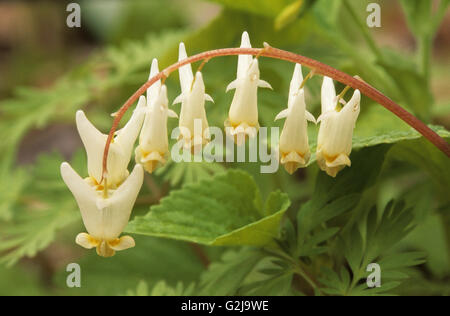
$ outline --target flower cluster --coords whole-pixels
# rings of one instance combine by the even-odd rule
[[[147,89],[146,97],[142,95],[134,112],[127,124],[115,134],[110,146],[106,164],[107,173],[103,173],[103,154],[108,136],[97,130],[90,122],[82,111],[78,111],[76,115],[77,128],[87,153],[88,167],[88,178],[82,179],[66,162],[61,165],[61,175],[78,203],[87,233],[80,233],[76,238],[76,243],[87,249],[95,248],[100,256],[109,257],[114,255],[116,251],[127,249],[135,246],[133,238],[129,236],[120,236],[128,222],[134,204],[143,181],[144,170],[150,173],[167,162],[169,150],[167,124],[168,118],[178,118],[177,114],[168,107],[167,87],[159,80]],[[322,88],[322,113],[317,121],[306,109],[304,83],[301,66],[296,64],[290,86],[287,108],[278,114],[275,119],[286,118],[280,138],[279,147],[280,161],[289,173],[307,165],[311,155],[308,142],[307,122],[321,123],[318,138],[316,157],[319,167],[333,177],[343,168],[350,165],[349,155],[351,151],[353,130],[359,113],[360,94],[357,89],[352,98],[347,104],[336,94],[332,79],[325,77]],[[255,137],[259,130],[257,96],[258,87],[271,88],[270,84],[260,79],[258,60],[250,55],[239,55],[236,79],[227,86],[226,91],[234,89],[235,92],[225,124],[226,135],[234,139],[237,145],[242,145],[247,138]],[[197,71],[194,76],[190,63],[179,68],[181,93],[172,104],[181,103],[179,119],[180,139],[185,148],[195,151],[210,141],[209,130],[204,101],[214,101],[205,91],[205,86],[201,71]],[[135,150],[136,165],[130,175],[128,168],[135,142],[139,135],[139,143]],[[241,42],[241,48],[251,48],[248,34],[244,31]],[[158,62],[154,59],[151,66],[150,79],[159,73]],[[187,58],[185,46],[182,42],[179,47],[179,61]],[[197,125],[200,120],[199,134]]]
[[[277,115],[275,119],[286,118],[280,138],[279,148],[280,160],[288,172],[292,174],[298,168],[306,166],[311,156],[308,143],[307,120],[316,123],[320,123],[317,145],[316,157],[319,168],[334,178],[341,169],[352,164],[349,157],[352,147],[352,140],[353,132],[360,109],[360,91],[356,90],[348,104],[337,95],[332,79],[328,77],[324,77],[321,94],[322,112],[317,121],[311,113],[306,110],[304,84],[300,65],[296,64],[292,80],[291,79],[288,101],[288,107]],[[343,102],[343,108],[339,104]]]

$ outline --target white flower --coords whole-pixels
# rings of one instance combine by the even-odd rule
[[[349,158],[352,148],[352,140],[353,132],[360,109],[360,100],[361,98],[359,90],[355,90],[353,96],[349,102],[344,105],[342,109],[337,109],[338,102],[332,78],[324,77],[322,88],[322,113],[318,120],[321,123],[319,131],[317,149],[317,160],[319,167],[333,177],[346,166],[351,166],[351,162]]]
[[[303,79],[301,65],[296,64],[293,76],[290,85],[288,104],[288,108],[279,113],[274,120],[286,118],[284,126],[280,137],[279,150],[281,161],[287,171],[291,174],[296,171],[299,167],[305,167],[310,157],[310,153],[308,141],[307,126],[307,119],[315,123],[315,119],[313,115],[306,110],[306,106],[304,93],[304,89],[299,89]]]
[[[167,127],[167,117],[177,117],[176,113],[168,108],[167,89],[165,85],[161,85],[161,81],[157,80],[147,91],[147,104],[145,112],[145,117],[139,140],[139,144],[135,151],[135,156],[136,162],[142,164],[145,170],[151,173],[160,165],[165,164],[169,149]],[[155,58],[152,63],[149,79],[159,72],[158,67],[158,63]]]
[[[205,93],[205,87],[201,72],[197,72],[194,79],[191,66],[192,65],[188,64],[179,68],[179,73],[181,89],[181,94],[174,100],[173,104],[182,103],[181,107],[179,123],[180,133],[180,138],[184,138],[184,145],[186,148],[190,148],[208,143],[210,138],[209,129],[205,108],[205,100],[213,102],[213,99],[209,95]],[[179,61],[187,58],[184,42],[179,44]],[[194,127],[195,125],[195,120],[201,123],[197,131]]]
[[[260,79],[260,75],[258,63],[258,59],[254,58],[250,55],[238,55],[237,78],[227,86],[226,92],[232,89],[236,89],[229,112],[228,118],[225,122],[226,130],[228,135],[234,138],[235,142],[240,145],[245,141],[245,137],[255,137],[259,128],[257,100],[257,87],[271,88],[270,84]],[[241,42],[241,48],[251,48],[249,37],[247,32],[243,32]]]
[[[123,250],[136,246],[132,237],[128,236],[119,237],[128,222],[133,206],[143,182],[143,170],[141,165],[137,164],[134,168],[132,172],[122,184],[115,190],[108,190],[106,198],[104,190],[99,188],[90,178],[83,179],[73,170],[67,162],[61,164],[61,174],[64,181],[74,196],[80,209],[83,221],[88,233],[80,233],[76,238],[76,243],[85,248],[89,249],[96,248],[99,255],[105,257],[109,257],[114,255],[116,251]]]
[[[131,156],[134,144],[142,124],[144,118],[145,98],[142,97],[139,101],[137,108],[134,111],[132,116],[125,126],[117,132],[110,146],[107,162],[107,183],[108,187],[114,188],[120,185],[129,174],[127,169]],[[87,153],[88,163],[88,172],[90,177],[99,185],[101,185],[102,174],[103,168],[102,164],[103,158],[103,153],[107,138],[107,135],[98,131],[86,117],[83,111],[79,110],[76,114],[76,122],[78,131]]]

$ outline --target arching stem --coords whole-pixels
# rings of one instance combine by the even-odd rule
[[[265,48],[226,48],[208,51],[192,56],[173,64],[151,78],[138,89],[123,105],[115,115],[112,127],[109,133],[105,146],[103,158],[103,174],[105,175],[107,171],[107,158],[111,142],[122,117],[132,104],[153,84],[160,79],[167,78],[171,73],[184,65],[194,63],[201,60],[209,60],[215,57],[237,55],[252,55],[271,58],[278,59],[300,64],[314,70],[314,73],[327,76],[348,86],[354,89],[359,89],[361,93],[383,106],[419,132],[445,154],[450,158],[450,145],[442,138],[424,123],[373,87],[361,80],[353,77],[332,67],[310,58],[290,52],[265,45]]]

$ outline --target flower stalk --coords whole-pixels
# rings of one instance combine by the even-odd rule
[[[361,93],[386,108],[420,133],[446,155],[450,158],[450,145],[440,136],[412,114],[379,91],[370,85],[358,78],[353,77],[330,66],[313,59],[287,51],[265,45],[265,48],[226,48],[213,50],[200,53],[179,61],[168,67],[151,78],[138,89],[123,105],[115,115],[111,130],[109,132],[103,155],[103,177],[105,177],[107,170],[107,160],[108,154],[113,137],[122,117],[131,106],[140,96],[146,92],[149,87],[159,80],[164,80],[174,71],[185,65],[194,63],[198,61],[208,61],[213,58],[224,56],[241,55],[250,55],[278,59],[300,64],[309,68],[316,74],[327,76],[348,86],[354,89],[358,89]]]

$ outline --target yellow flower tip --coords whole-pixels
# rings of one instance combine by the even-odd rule
[[[341,154],[332,156],[325,154],[321,151],[317,151],[317,162],[321,170],[325,171],[328,175],[332,177],[336,177],[337,173],[343,169],[347,166],[351,167],[351,162],[348,156],[344,154]]]
[[[94,238],[88,234],[86,233],[82,233],[78,234],[75,241],[77,242],[75,243],[86,249],[91,249],[97,247],[100,243],[100,241]]]
[[[224,124],[226,128],[226,133],[228,137],[232,138],[237,146],[241,146],[250,138],[254,138],[257,134],[259,129],[259,125],[255,126],[249,124],[244,122],[237,124],[233,124],[230,119],[227,119]]]
[[[137,163],[142,165],[145,171],[149,172],[150,174],[154,172],[153,171],[159,167],[163,166],[166,162],[166,153],[161,153],[157,151],[147,152],[143,150],[139,145],[136,149],[135,153],[136,157],[136,161]]]
[[[106,258],[112,257],[115,255],[115,251],[109,246],[108,242],[104,241],[103,240],[100,244],[100,245],[97,246],[96,251],[99,256]]]
[[[183,141],[183,148],[190,150],[193,155],[201,153],[203,146],[207,145],[211,140],[209,135],[206,133],[202,136],[196,136],[192,137],[191,138],[190,133],[185,134],[184,135],[182,130],[178,138],[178,141]]]
[[[300,164],[296,162],[286,162],[284,165],[285,170],[291,175],[300,167]]]
[[[135,247],[135,242],[133,238],[129,236],[124,236],[120,238],[116,238],[110,241],[97,239],[86,233],[79,233],[76,238],[76,243],[84,248],[89,249],[95,248],[98,255],[105,258],[114,256],[116,251],[124,250]]]
[[[134,239],[130,236],[122,236],[122,237],[114,239],[113,241],[109,241],[108,244],[110,248],[116,251],[119,251],[129,249],[135,247],[135,243]]]
[[[161,163],[159,161],[153,160],[151,161],[149,161],[143,164],[144,170],[148,172],[150,174],[152,174],[157,168],[161,166]]]
[[[281,153],[281,164],[283,164],[287,172],[292,175],[298,168],[302,168],[305,167],[310,157],[310,153],[308,152],[303,154],[293,151],[292,151],[288,153]]]

